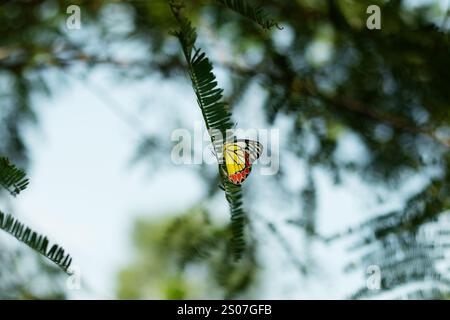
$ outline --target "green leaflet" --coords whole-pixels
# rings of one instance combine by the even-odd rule
[[[0,228],[28,246],[52,261],[66,272],[68,272],[72,259],[59,245],[55,244],[49,248],[49,242],[48,238],[34,231],[15,218],[11,215],[7,215],[0,211]],[[25,189],[28,185],[29,182],[24,171],[17,168],[5,158],[1,157],[0,160],[0,185],[8,191],[11,195],[15,196]]]
[[[218,130],[222,134],[222,138],[226,138],[226,131],[232,128],[231,113],[227,104],[223,101],[223,90],[219,88],[214,74],[212,65],[205,53],[195,47],[196,33],[188,19],[181,15],[178,7],[173,7],[173,1],[169,1],[170,4],[176,18],[180,25],[180,29],[173,33],[180,41],[188,67],[188,71],[196,97],[204,119],[207,130]],[[232,184],[222,177],[222,182],[225,195],[230,207],[231,223],[231,248],[235,258],[239,258],[245,248],[244,231],[246,221],[242,198],[243,198],[241,187]],[[223,142],[211,137],[211,139],[217,154],[221,154],[222,150]],[[219,172],[221,172],[220,167],[219,163]]]
[[[66,272],[71,265],[72,259],[69,254],[66,254],[63,248],[56,244],[52,245],[49,250],[49,242],[48,238],[34,231],[22,223],[11,215],[7,215],[0,211],[0,228],[28,246],[41,254],[56,264]]]
[[[263,11],[260,7],[251,5],[247,1],[243,0],[215,0],[230,9],[234,11],[251,20],[262,27],[264,29],[270,29],[275,26],[280,29],[281,29],[275,21],[269,18],[267,13]]]
[[[8,191],[11,195],[15,196],[17,195],[26,188],[29,182],[24,171],[17,168],[12,164],[11,164],[7,158],[0,157],[0,185]]]

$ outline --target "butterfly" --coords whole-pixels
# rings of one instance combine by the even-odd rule
[[[225,165],[226,170],[222,169],[229,181],[236,185],[241,185],[246,180],[250,173],[252,168],[252,164],[259,158],[263,150],[263,145],[256,141],[245,139],[238,139],[231,142],[224,143],[223,152],[223,162]]]

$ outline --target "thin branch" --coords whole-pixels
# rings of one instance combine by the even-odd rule
[[[377,122],[383,123],[405,132],[422,135],[448,148],[450,147],[450,139],[445,140],[437,137],[434,130],[414,125],[405,119],[387,114],[382,114],[373,110],[377,110],[375,108],[367,106],[360,101],[349,98],[340,98],[324,93],[310,83],[302,87],[292,87],[293,92],[305,94],[318,98],[338,108],[353,112]],[[262,65],[250,68],[251,69],[227,62],[222,62],[221,65],[231,71],[245,76],[254,77],[261,75],[265,75],[270,78],[273,83],[283,84],[281,78],[273,72],[267,69]],[[297,77],[292,81],[303,81]]]
[[[279,230],[274,223],[271,222],[261,215],[254,212],[251,214],[257,218],[253,220],[263,223],[273,236],[278,242],[285,252],[286,255],[289,259],[294,267],[303,275],[307,274],[308,270],[306,264],[299,260],[294,253],[289,243],[289,242]]]
[[[424,136],[445,147],[450,149],[450,139],[441,138],[431,129],[418,126],[411,123],[405,119],[400,117],[374,111],[378,109],[366,105],[361,102],[348,97],[340,98],[324,93],[310,83],[300,88],[298,87],[292,87],[293,92],[300,90],[302,94],[309,94],[310,96],[318,98],[337,108],[343,109],[380,123],[386,124],[404,132]],[[47,61],[41,61],[36,67],[54,66],[59,67],[66,67],[78,62],[97,65],[104,64],[108,64],[120,68],[136,67],[160,70],[168,67],[164,64],[144,61],[120,60],[110,57],[103,58],[78,52],[74,52],[69,58],[62,58],[55,53],[54,55],[50,54]],[[234,73],[240,74],[244,76],[253,77],[264,75],[270,78],[273,83],[284,84],[283,79],[272,71],[267,69],[262,64],[256,67],[248,68],[225,61],[217,61],[218,64]],[[0,69],[8,69],[15,70],[25,66],[29,67],[24,61],[19,64],[7,64],[0,59]],[[180,61],[171,61],[170,68],[182,70],[184,67]],[[1,48],[2,56],[3,60],[7,54],[11,54],[14,51],[7,48]],[[173,14],[179,14],[175,9]],[[302,81],[298,77],[294,80]],[[61,52],[65,54],[68,52]]]

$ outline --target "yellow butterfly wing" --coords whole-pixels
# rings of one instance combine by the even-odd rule
[[[246,163],[245,162],[245,149],[241,146],[236,143],[226,143],[224,146],[224,153],[225,163],[228,175],[233,174],[242,171],[245,167]]]
[[[250,140],[237,140],[233,142],[229,142],[224,144],[224,161],[226,169],[228,178],[232,183],[239,185],[247,178],[251,170],[252,163],[258,158],[262,152],[262,146],[259,142]]]

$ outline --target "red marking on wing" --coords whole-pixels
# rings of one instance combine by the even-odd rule
[[[241,171],[234,174],[229,175],[228,177],[229,181],[235,184],[240,184],[244,181],[245,181],[251,171],[251,164],[249,163],[248,154],[246,154],[246,167]]]
[[[247,167],[251,165],[249,159],[249,153],[247,152],[245,152],[245,163]]]

